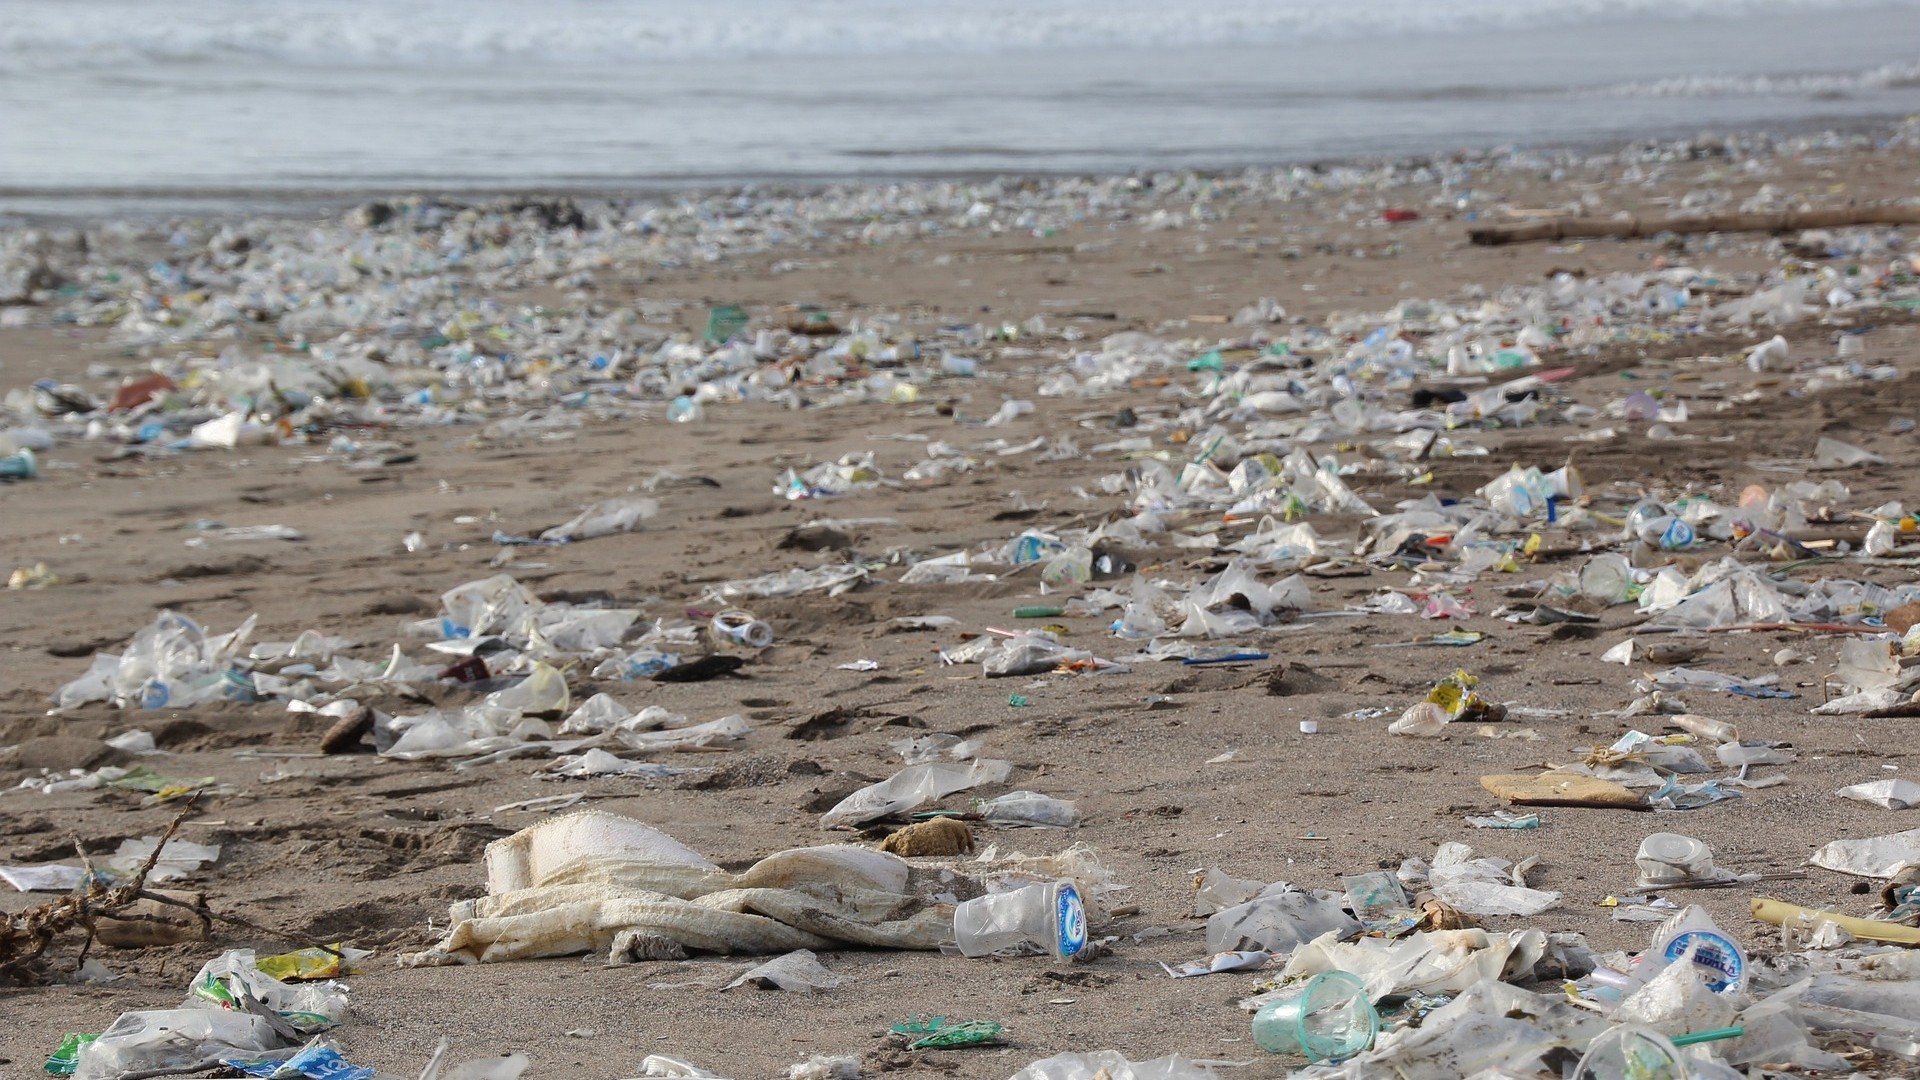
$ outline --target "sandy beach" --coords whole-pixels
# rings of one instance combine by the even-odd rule
[[[1161,458],[1176,473],[1201,450],[1181,414],[1206,404],[1214,372],[1177,365],[1091,389],[1077,359],[1118,334],[1142,334],[1184,358],[1224,349],[1223,376],[1252,361],[1245,342],[1317,331],[1341,350],[1418,304],[1525,307],[1518,290],[1691,267],[1712,279],[1688,315],[1593,309],[1525,371],[1574,369],[1539,392],[1553,407],[1518,427],[1470,421],[1441,432],[1457,449],[1410,465],[1379,449],[1394,430],[1329,435],[1311,449],[1357,465],[1344,482],[1377,511],[1428,495],[1463,500],[1513,466],[1577,467],[1596,511],[1692,495],[1735,506],[1747,486],[1840,480],[1834,534],[1853,536],[1854,512],[1909,499],[1920,317],[1911,305],[1815,308],[1782,327],[1703,314],[1801,275],[1832,273],[1863,297],[1899,289],[1884,229],[1832,230],[1828,252],[1793,234],[1731,233],[1472,247],[1469,226],[1538,216],[1867,205],[1914,198],[1920,151],[1911,125],[1862,136],[1657,145],[1582,155],[1462,155],[1400,166],[861,188],[588,205],[585,230],[494,210],[441,224],[411,207],[380,226],[356,209],[317,220],[40,221],[0,237],[17,267],[35,250],[60,283],[0,308],[0,391],[52,380],[107,399],[128,376],[165,370],[193,402],[192,370],[270,353],[293,364],[384,348],[393,386],[274,434],[279,404],[255,445],[167,452],[53,417],[37,478],[0,486],[0,543],[8,570],[44,562],[59,584],[7,593],[0,611],[0,785],[114,764],[231,786],[193,806],[180,835],[222,850],[185,885],[250,925],[218,925],[210,942],[92,953],[114,980],[73,985],[59,971],[0,992],[0,1072],[30,1076],[67,1031],[97,1032],[125,1009],[173,1007],[198,965],[227,947],[276,952],[323,940],[369,948],[336,1041],[353,1062],[413,1076],[443,1034],[461,1058],[522,1051],[536,1077],[628,1078],[647,1054],[675,1054],[730,1078],[771,1077],[813,1054],[854,1055],[879,1072],[997,1078],[1067,1049],[1252,1063],[1222,1076],[1280,1076],[1301,1063],[1256,1052],[1237,1002],[1273,972],[1172,980],[1161,968],[1208,954],[1192,882],[1204,870],[1316,890],[1461,840],[1485,855],[1541,859],[1528,881],[1564,898],[1546,914],[1483,923],[1582,933],[1596,951],[1645,948],[1647,926],[1616,921],[1602,901],[1633,888],[1639,840],[1662,829],[1704,839],[1723,868],[1785,877],[1688,895],[1763,957],[1780,935],[1747,915],[1753,896],[1864,915],[1876,898],[1805,859],[1829,840],[1899,831],[1906,817],[1831,794],[1844,785],[1907,774],[1907,720],[1812,716],[1845,635],[1771,631],[1701,634],[1692,668],[1778,680],[1791,699],[1685,692],[1689,707],[1796,750],[1784,783],[1684,813],[1545,808],[1537,831],[1473,830],[1463,819],[1503,808],[1478,778],[1573,762],[1655,717],[1614,718],[1655,665],[1600,660],[1649,616],[1631,604],[1596,608],[1594,624],[1533,625],[1494,616],[1615,543],[1619,529],[1529,522],[1539,552],[1449,586],[1468,618],[1340,612],[1390,589],[1424,593],[1460,553],[1435,549],[1429,569],[1326,557],[1261,568],[1268,584],[1305,567],[1312,611],[1220,642],[1267,658],[1212,666],[1124,658],[1122,671],[995,678],[941,657],[983,631],[1056,623],[1066,645],[1114,660],[1140,651],[1109,629],[1119,610],[1016,621],[1013,609],[1129,585],[1132,576],[1043,589],[1037,566],[980,565],[987,582],[901,584],[916,561],[1131,517],[1129,472]],[[452,903],[484,893],[483,848],[543,815],[496,808],[560,794],[646,822],[731,870],[789,846],[874,842],[889,830],[823,830],[820,812],[902,766],[893,741],[931,732],[973,737],[1014,768],[1007,782],[933,804],[1024,788],[1074,802],[1076,829],[978,829],[1003,855],[1089,847],[1119,886],[1106,954],[1084,964],[851,948],[821,954],[848,983],[818,996],[720,987],[755,959],[709,955],[608,967],[603,955],[403,969],[393,959],[439,940]],[[567,672],[572,703],[599,693],[704,720],[741,715],[751,733],[710,752],[652,755],[681,776],[552,779],[537,756],[455,770],[448,761],[315,754],[330,719],[274,700],[146,710],[94,702],[50,713],[54,693],[167,609],[222,633],[257,614],[254,642],[286,642],[315,629],[360,661],[426,656],[403,625],[436,614],[447,589],[504,572],[544,597],[602,598],[651,622],[737,605],[772,628],[734,676],[680,685]],[[662,341],[696,339],[721,304],[775,335],[803,406],[716,400],[692,423],[668,422],[670,397],[640,377]],[[0,792],[0,865],[54,862],[160,832],[179,810],[115,788],[48,793]],[[1256,522],[1197,512],[1142,545],[1105,544],[1149,578],[1190,586],[1215,573]],[[549,359],[511,378],[522,397],[472,395],[419,359],[427,309],[501,352]],[[1386,725],[1456,668],[1516,715],[1430,739],[1389,735]],[[500,547],[620,495],[658,500],[642,529],[560,546]],[[999,1046],[907,1053],[885,1038],[890,1023],[931,1014],[1003,1021]],[[846,593],[715,600],[714,586],[779,571],[851,564],[865,577]],[[867,453],[883,483],[827,498],[783,498],[784,474]],[[301,247],[363,272],[268,303],[259,285]],[[883,345],[917,341],[919,357],[808,369],[806,355],[868,328]],[[389,714],[471,704],[479,695],[444,679],[357,698]],[[1850,558],[1794,567],[1791,578],[1910,583],[1911,560]],[[1661,433],[1607,411],[1636,390],[1687,410]],[[1364,514],[1314,511],[1303,518],[1339,554],[1366,536]],[[1368,400],[1405,411],[1419,388],[1485,388],[1436,372],[1414,385],[1366,384]],[[1820,437],[1867,449],[1885,463],[1809,472]],[[1890,378],[1848,375],[1836,343],[1849,331]],[[971,465],[928,479],[906,478],[940,441]],[[1779,333],[1794,364],[1754,373],[1742,356]],[[1706,541],[1650,559],[1694,570],[1731,550]],[[627,380],[592,383],[587,358],[625,346]],[[816,310],[844,333],[788,338],[796,306]],[[286,525],[302,540],[229,538],[220,527]],[[103,740],[148,730],[161,753],[134,757]],[[261,313],[212,326],[204,315],[224,299]],[[417,424],[419,393],[464,423]],[[1285,308],[1278,320],[1233,321],[1265,297]],[[1466,648],[1429,643],[1455,627],[1486,635]],[[1032,401],[1033,412],[984,427],[1006,401]],[[394,244],[425,253],[412,270],[392,272]],[[19,913],[46,896],[4,892],[0,908]],[[954,625],[904,630],[894,620],[938,614]],[[1912,1068],[1891,1058],[1857,1063],[1876,1077]],[[942,352],[976,364],[969,376],[942,373]],[[433,264],[458,229],[466,256]]]

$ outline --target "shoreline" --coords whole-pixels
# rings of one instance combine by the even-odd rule
[[[1920,136],[1920,113],[1888,114],[1715,132],[1681,126],[1626,138],[1606,136],[1568,142],[1514,140],[1488,145],[1416,152],[1137,167],[1124,170],[968,170],[848,174],[674,174],[613,184],[601,180],[420,185],[368,185],[364,187],[126,186],[0,187],[0,229],[91,220],[142,222],[170,219],[281,218],[334,215],[369,202],[444,201],[468,206],[517,200],[587,200],[611,204],[659,201],[675,196],[811,198],[836,190],[966,183],[1045,183],[1075,180],[1106,181],[1169,174],[1225,177],[1306,169],[1314,172],[1412,170],[1441,164],[1496,163],[1503,157],[1530,156],[1566,163],[1589,163],[1689,145],[1709,147],[1731,144],[1750,154],[1769,144],[1822,140],[1889,142]],[[1766,152],[1796,152],[1791,146]]]

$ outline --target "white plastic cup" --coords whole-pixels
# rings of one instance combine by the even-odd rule
[[[1663,832],[1650,835],[1643,840],[1636,856],[1636,863],[1640,871],[1639,886],[1645,888],[1687,881],[1709,875],[1714,869],[1711,850],[1701,840],[1683,835]]]
[[[756,618],[747,612],[735,609],[721,612],[713,617],[712,626],[716,633],[755,648],[767,648],[774,642],[773,633],[769,624]]]

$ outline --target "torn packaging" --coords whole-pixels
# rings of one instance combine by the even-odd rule
[[[953,939],[953,901],[985,893],[984,875],[1013,873],[1042,880],[1074,877],[1084,888],[1103,889],[1105,878],[1082,847],[1057,856],[952,866],[913,864],[889,853],[842,845],[789,849],[767,857],[737,874],[722,869],[658,831],[616,815],[590,811],[549,820],[488,846],[489,895],[452,905],[450,933],[438,946],[402,959],[408,965],[486,962],[609,950],[618,935],[639,933],[693,951],[752,954],[845,946],[932,950]]]

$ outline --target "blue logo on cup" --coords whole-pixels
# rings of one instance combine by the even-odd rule
[[[1061,884],[1057,894],[1057,945],[1060,956],[1074,956],[1087,945],[1087,930],[1084,903],[1076,888],[1070,884]]]
[[[1737,945],[1722,935],[1707,931],[1689,931],[1677,935],[1664,950],[1668,962],[1678,961],[1690,947],[1694,948],[1692,962],[1701,972],[1704,984],[1713,992],[1720,993],[1737,988],[1744,974],[1745,958]]]

